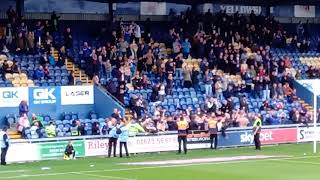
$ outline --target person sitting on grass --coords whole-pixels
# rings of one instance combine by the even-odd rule
[[[76,159],[75,157],[76,151],[75,151],[73,146],[72,141],[69,141],[67,146],[66,147],[64,155],[64,158],[65,160]]]

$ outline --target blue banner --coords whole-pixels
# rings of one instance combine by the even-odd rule
[[[53,87],[37,87],[29,88],[29,109],[33,110],[32,111],[32,112],[37,113],[52,112],[56,112],[58,107],[60,107],[61,101],[60,91],[60,87],[55,87],[51,86]]]

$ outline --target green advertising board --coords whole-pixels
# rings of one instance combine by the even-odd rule
[[[56,142],[42,143],[38,144],[38,146],[40,157],[41,160],[52,159],[56,159],[63,158],[66,146],[68,143],[68,141],[63,141],[61,142]],[[83,139],[78,141],[73,141],[73,146],[76,152],[76,157],[84,157],[85,155],[85,148]]]

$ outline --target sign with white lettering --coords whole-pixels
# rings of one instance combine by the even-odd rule
[[[232,5],[220,5],[220,10],[225,11],[226,11],[227,14],[233,14],[237,12],[240,14],[251,14],[251,12],[252,12],[257,15],[261,14],[262,10],[261,6],[248,6]]]

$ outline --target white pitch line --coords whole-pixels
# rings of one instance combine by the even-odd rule
[[[0,174],[13,173],[22,172],[26,172],[29,170],[9,170],[7,171],[0,171]]]
[[[320,163],[315,162],[301,161],[288,160],[284,159],[283,160],[279,159],[278,161],[282,162],[280,161],[285,162],[297,164],[304,164],[315,165],[319,166],[320,164]]]
[[[133,179],[121,177],[112,176],[98,175],[93,174],[81,173],[71,173],[73,174],[82,175],[94,177],[105,178],[112,179],[127,180],[136,180],[138,179]]]
[[[95,170],[85,171],[71,172],[51,173],[36,174],[30,175],[24,174],[26,175],[14,176],[0,177],[0,179],[4,179],[23,178],[35,177],[52,176],[63,175],[81,173],[87,173],[106,172],[110,172],[127,171],[142,170],[151,169],[164,168],[181,167],[185,167],[203,165],[211,165],[216,164],[214,165],[225,164],[229,164],[248,163],[254,162],[273,161],[289,160],[294,159],[305,159],[317,157],[320,157],[320,156],[303,156],[299,157],[295,157],[271,159],[250,160],[244,161],[246,160],[238,161],[216,162],[208,163],[202,163],[188,164],[172,165],[152,166],[143,167],[127,168],[112,169],[102,170]]]

